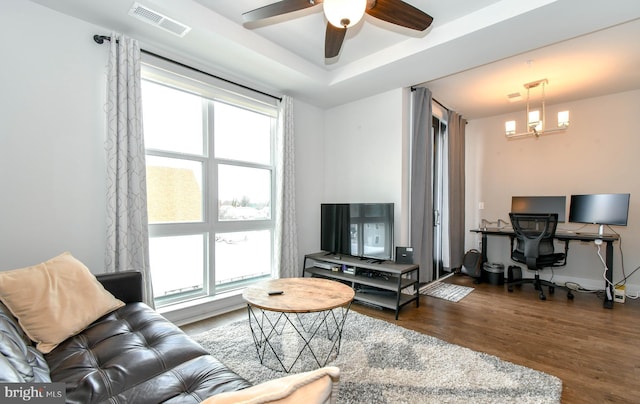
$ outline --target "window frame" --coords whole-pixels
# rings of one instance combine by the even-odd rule
[[[276,160],[277,101],[268,97],[188,69],[179,65],[174,65],[150,55],[143,55],[141,79],[196,95],[207,101],[203,103],[203,149],[201,155],[153,149],[145,149],[145,155],[182,159],[196,161],[202,164],[202,221],[171,223],[159,223],[149,224],[149,238],[200,234],[204,235],[203,244],[203,286],[201,290],[182,292],[174,295],[154,297],[158,308],[195,299],[210,297],[244,287],[250,283],[270,277],[273,272],[275,257],[276,174]],[[214,147],[214,133],[215,105],[217,101],[271,117],[270,138],[270,164],[264,164],[232,159],[216,158]],[[270,170],[270,218],[249,220],[220,220],[218,212],[218,169],[221,164],[233,166]],[[268,275],[232,282],[222,285],[216,285],[215,250],[216,234],[253,231],[268,230],[270,234],[270,271]]]

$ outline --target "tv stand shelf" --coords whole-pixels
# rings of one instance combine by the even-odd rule
[[[303,276],[314,276],[337,280],[350,285],[356,292],[354,300],[385,308],[394,309],[397,321],[400,308],[414,301],[419,307],[419,277],[418,266],[413,264],[398,264],[391,261],[368,260],[350,256],[339,256],[322,252],[305,255],[303,267]],[[342,267],[354,268],[354,274],[343,272]],[[331,267],[338,267],[337,271],[332,270]],[[405,289],[412,289],[409,294]]]

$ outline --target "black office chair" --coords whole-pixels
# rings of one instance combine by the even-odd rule
[[[550,295],[554,293],[554,289],[559,286],[552,282],[540,279],[539,271],[548,267],[558,267],[566,265],[566,253],[569,246],[565,242],[565,253],[554,253],[554,240],[558,219],[558,213],[541,214],[509,213],[510,219],[516,236],[512,238],[511,258],[515,261],[525,264],[529,270],[535,271],[535,278],[516,279],[508,281],[508,291],[513,292],[513,286],[532,282],[539,293],[540,300],[546,300],[542,286],[548,286]],[[570,288],[562,287],[568,291],[567,298],[573,299],[573,294]]]

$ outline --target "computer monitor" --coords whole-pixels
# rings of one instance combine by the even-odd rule
[[[566,222],[566,196],[512,196],[511,213],[558,213],[558,222]]]
[[[570,222],[599,224],[599,234],[603,234],[604,225],[612,225],[627,226],[630,194],[626,194],[599,194],[571,195],[569,219]]]

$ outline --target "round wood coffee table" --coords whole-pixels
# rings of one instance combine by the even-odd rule
[[[247,287],[242,294],[247,303],[249,321],[258,356],[262,364],[276,370],[293,371],[304,371],[314,367],[322,367],[339,354],[342,332],[346,317],[355,294],[353,288],[336,281],[318,278],[286,278],[265,281]],[[280,294],[270,294],[270,292],[283,292]]]

